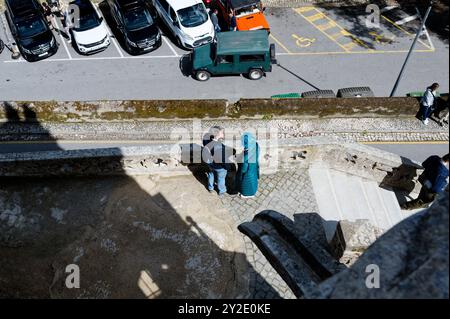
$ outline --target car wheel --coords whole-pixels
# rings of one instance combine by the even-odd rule
[[[251,69],[249,72],[248,77],[252,80],[258,80],[262,78],[264,74],[262,70],[258,69]]]
[[[209,80],[211,76],[211,74],[209,72],[202,70],[196,72],[195,76],[198,81],[204,82]]]

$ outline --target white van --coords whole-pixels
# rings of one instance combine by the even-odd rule
[[[153,4],[157,11],[160,17],[168,27],[176,38],[179,45],[188,49],[191,49],[213,41],[215,36],[215,30],[205,6],[202,0],[153,0]]]

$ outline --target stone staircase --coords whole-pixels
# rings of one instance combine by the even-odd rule
[[[287,284],[297,298],[309,297],[321,282],[346,269],[346,267],[338,262],[330,252],[330,246],[320,238],[325,236],[323,229],[321,216],[314,214],[297,214],[294,221],[277,212],[268,210],[257,214],[251,222],[243,223],[237,228],[253,241]]]
[[[347,221],[354,222],[358,220],[368,220],[376,227],[385,231],[391,228],[409,216],[414,212],[401,211],[400,207],[394,191],[388,188],[381,188],[376,181],[365,179],[358,176],[327,168],[310,168],[309,172],[319,210],[320,216],[326,221],[325,228],[327,238],[330,242],[335,233],[337,222],[342,221]]]

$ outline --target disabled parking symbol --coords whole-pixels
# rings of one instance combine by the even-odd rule
[[[315,38],[311,38],[301,37],[295,34],[292,34],[292,37],[296,40],[296,44],[298,47],[305,48],[311,46],[316,40]]]

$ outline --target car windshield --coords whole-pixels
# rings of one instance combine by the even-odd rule
[[[260,12],[260,7],[255,4],[242,8],[241,8],[235,11],[236,17],[241,17],[246,15],[258,13]]]
[[[24,21],[18,22],[17,25],[18,32],[19,36],[23,38],[27,38],[35,36],[44,32],[48,29],[47,28],[43,20],[37,17]]]
[[[153,20],[149,12],[145,9],[138,9],[130,11],[129,11],[124,14],[125,25],[127,29],[131,31],[141,29],[149,26],[153,24]]]
[[[95,12],[91,12],[85,13],[81,12],[79,19],[75,18],[74,23],[74,30],[77,31],[84,31],[92,29],[99,26],[102,23]]]
[[[203,4],[204,3],[200,3],[190,7],[181,9],[177,11],[180,21],[180,22],[183,26],[188,28],[191,27],[196,27],[201,25],[208,21],[208,14]]]

